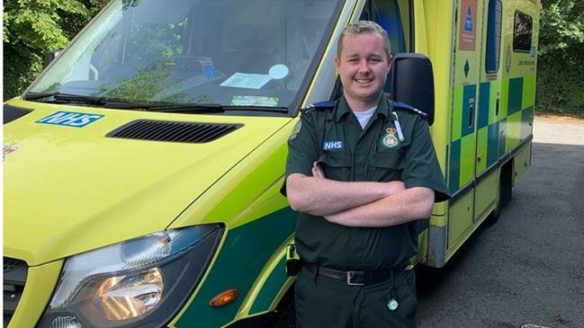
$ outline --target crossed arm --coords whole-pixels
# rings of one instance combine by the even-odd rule
[[[434,191],[428,188],[422,187],[405,188],[404,183],[400,181],[382,182],[346,182],[327,179],[318,164],[314,163],[312,169],[312,177],[297,173],[290,175],[287,179],[287,194],[290,205],[295,210],[318,216],[322,216],[331,223],[354,227],[383,227],[396,225],[415,220],[430,217],[433,203],[434,203]]]

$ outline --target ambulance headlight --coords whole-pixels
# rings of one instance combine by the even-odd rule
[[[38,327],[59,328],[120,327],[159,327],[167,322],[174,316],[196,287],[216,250],[224,230],[224,226],[220,224],[209,224],[174,230],[160,232],[71,257],[65,261],[58,285],[50,303]]]

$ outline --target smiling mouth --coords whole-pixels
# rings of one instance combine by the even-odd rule
[[[372,82],[373,80],[369,78],[358,78],[354,80],[356,83],[361,84],[366,84]]]

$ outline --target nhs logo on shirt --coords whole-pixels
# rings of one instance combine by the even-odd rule
[[[324,141],[323,144],[323,150],[341,150],[344,148],[344,144],[343,141]]]
[[[89,114],[63,111],[59,111],[36,122],[39,123],[57,125],[65,126],[74,127],[80,128],[92,123],[102,118],[105,115]]]

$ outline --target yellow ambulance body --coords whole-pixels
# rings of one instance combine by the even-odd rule
[[[4,325],[11,328],[164,327],[289,327],[294,320],[293,280],[285,274],[285,247],[292,239],[297,217],[281,194],[288,139],[304,105],[336,97],[340,93],[333,64],[338,34],[349,22],[361,19],[375,20],[389,31],[394,53],[418,53],[430,59],[434,81],[432,137],[453,198],[434,206],[433,216],[422,224],[419,255],[413,262],[441,268],[482,222],[495,222],[514,185],[530,164],[539,14],[537,0],[141,0],[113,0],[72,42],[21,96],[4,102]]]

